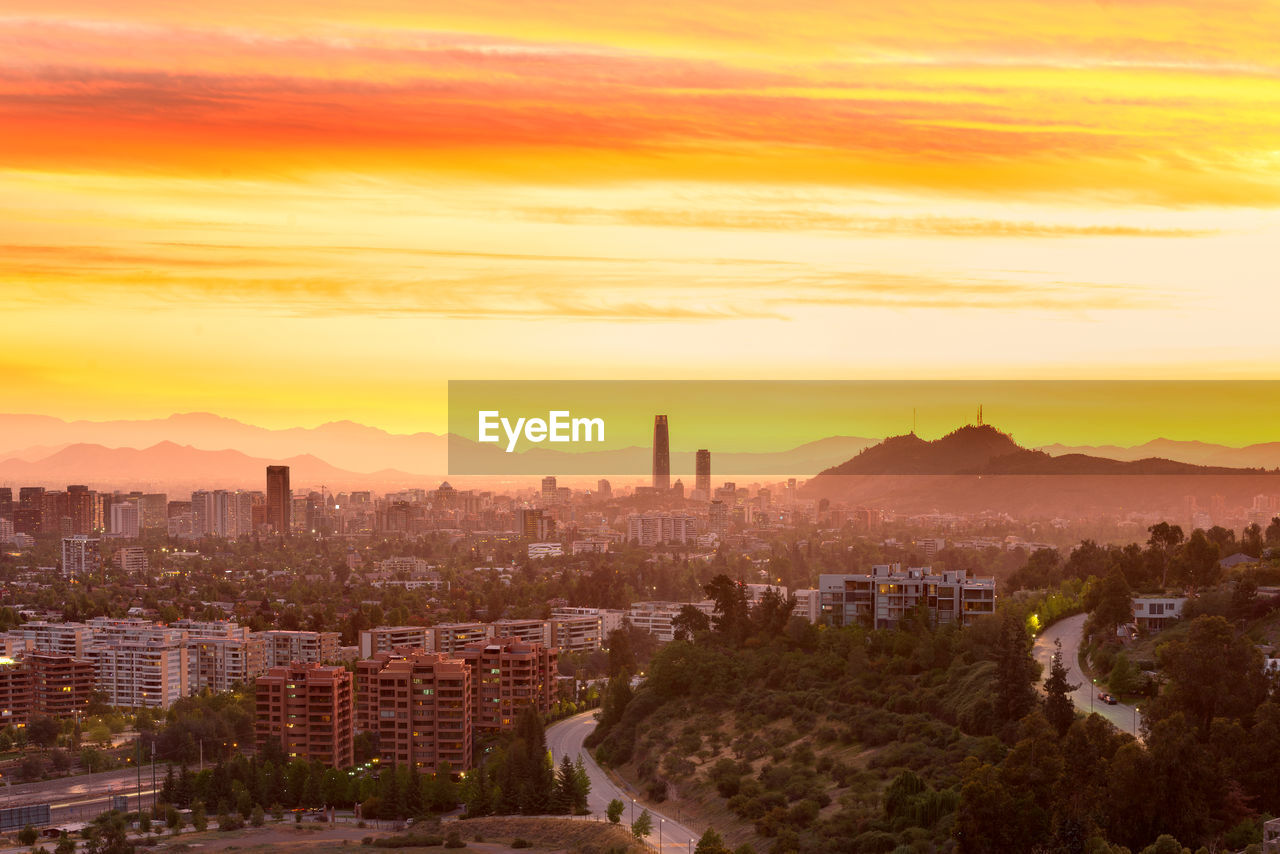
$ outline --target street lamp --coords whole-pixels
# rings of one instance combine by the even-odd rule
[[[1137,735],[1137,720],[1139,709],[1135,704],[1134,711],[1134,726],[1133,724],[1134,733],[1135,739]]]
[[[663,827],[665,819],[660,817],[659,822],[659,829],[660,833],[659,852],[663,851]]]
[[[1094,711],[1094,697],[1096,693],[1096,679],[1091,679],[1093,687],[1090,693],[1090,707],[1091,715]]]

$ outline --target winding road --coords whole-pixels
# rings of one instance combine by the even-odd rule
[[[1035,658],[1043,667],[1043,678],[1047,678],[1055,650],[1055,641],[1062,640],[1063,662],[1067,669],[1069,683],[1080,686],[1070,695],[1077,710],[1086,713],[1095,712],[1106,719],[1122,732],[1127,732],[1141,738],[1138,728],[1141,722],[1139,709],[1122,703],[1110,706],[1097,699],[1096,694],[1104,688],[1092,686],[1089,678],[1080,667],[1078,658],[1086,615],[1082,614],[1061,620],[1051,625],[1035,640],[1034,649]]]
[[[610,801],[616,798],[628,806],[623,815],[623,824],[628,824],[646,808],[653,818],[653,833],[645,840],[662,854],[690,854],[694,849],[700,836],[650,804],[644,803],[638,792],[620,786],[601,769],[583,745],[585,739],[596,726],[596,711],[592,710],[553,724],[546,731],[547,742],[557,766],[566,755],[573,761],[581,756],[591,783],[588,806],[593,815],[605,816]]]

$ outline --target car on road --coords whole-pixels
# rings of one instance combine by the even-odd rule
[[[1102,702],[1109,705],[1116,705],[1118,702],[1116,698],[1108,693],[1104,692],[1098,692],[1097,698]]]

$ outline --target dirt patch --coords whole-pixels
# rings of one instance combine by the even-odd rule
[[[518,837],[531,842],[535,847],[529,850],[544,852],[565,852],[569,854],[641,854],[647,850],[625,829],[605,822],[550,818],[510,817],[488,817],[447,823],[443,827],[447,830],[458,829],[470,847],[476,844],[472,842],[478,834],[486,841],[509,843]]]

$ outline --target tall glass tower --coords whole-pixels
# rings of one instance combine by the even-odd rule
[[[666,490],[670,489],[670,462],[668,424],[666,415],[656,415],[654,425],[652,460],[652,485],[655,489]]]

